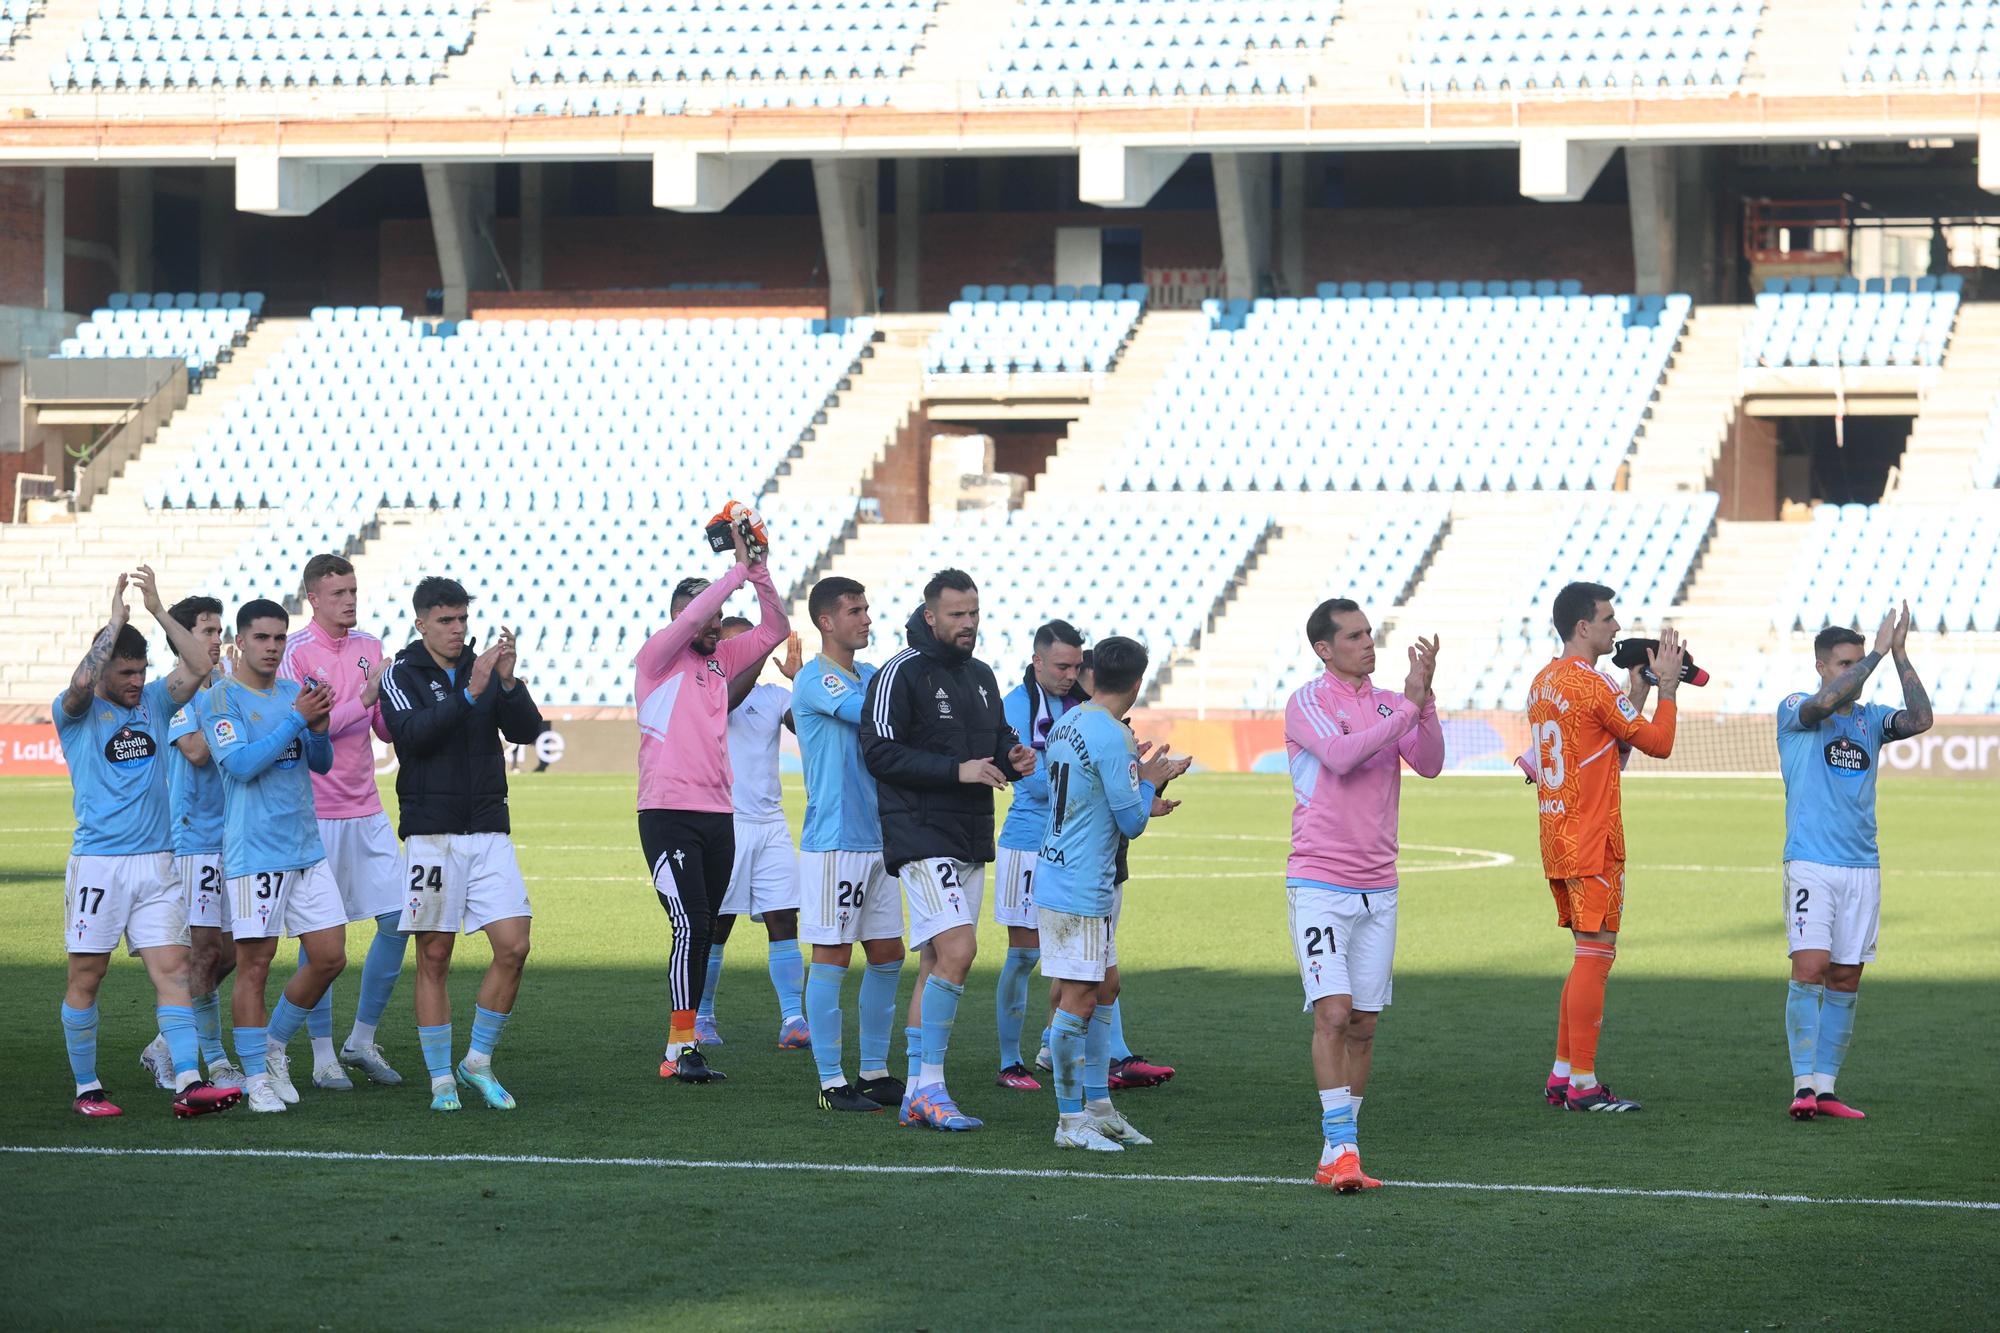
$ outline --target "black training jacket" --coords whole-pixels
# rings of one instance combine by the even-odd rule
[[[511,691],[503,690],[496,675],[476,704],[467,700],[464,692],[476,654],[468,646],[452,672],[438,666],[420,640],[397,654],[381,682],[380,704],[398,759],[399,837],[510,832],[503,740],[532,745],[545,725],[527,686],[518,681]]]
[[[859,734],[864,763],[878,783],[878,804],[887,870],[895,875],[906,862],[931,856],[987,864],[995,857],[994,791],[983,784],[960,784],[959,764],[975,758],[991,758],[1011,782],[1019,777],[1006,757],[1020,739],[1004,718],[1001,691],[989,666],[940,642],[918,608],[906,625],[908,647],[885,663],[868,684]]]

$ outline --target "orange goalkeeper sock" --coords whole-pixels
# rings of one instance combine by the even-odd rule
[[[669,1044],[692,1044],[695,1039],[695,1010],[675,1010],[671,1012],[669,1038]]]
[[[1576,945],[1574,963],[1564,992],[1564,1015],[1567,1023],[1573,1085],[1594,1078],[1596,1052],[1602,1025],[1607,980],[1615,957],[1615,946],[1607,943],[1580,942]]]
[[[1574,967],[1570,976],[1566,976],[1565,982],[1559,997],[1558,1012],[1558,1022],[1555,1058],[1557,1062],[1567,1065],[1571,1063],[1571,1048],[1568,1005]]]

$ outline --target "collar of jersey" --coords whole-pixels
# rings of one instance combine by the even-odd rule
[[[858,683],[859,679],[858,662],[855,670],[847,670],[821,652],[816,654],[815,661],[823,664],[844,678]]]

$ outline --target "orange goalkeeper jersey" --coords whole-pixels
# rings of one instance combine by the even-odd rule
[[[1528,707],[1533,752],[1539,772],[1540,841],[1546,875],[1551,879],[1569,879],[1598,874],[1626,859],[1620,801],[1620,741],[1658,758],[1671,754],[1676,714],[1674,701],[1661,698],[1651,723],[1644,720],[1627,695],[1586,659],[1574,657],[1553,660],[1533,680]]]

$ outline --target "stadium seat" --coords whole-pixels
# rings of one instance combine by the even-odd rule
[[[243,305],[241,295],[232,292],[205,306],[202,293],[140,293],[112,293],[105,307],[94,312],[59,349],[58,356],[92,358],[125,357],[139,358],[168,357],[183,359],[194,384],[212,373],[253,323],[252,312]],[[238,304],[228,304],[225,297],[235,297]],[[254,294],[261,309],[262,294]]]
[[[1745,334],[1742,352],[1743,366],[1936,366],[1942,364],[1960,305],[1962,279],[1955,274],[1898,281],[1885,290],[1864,291],[1854,279],[1815,278],[1809,290],[1800,290],[1800,279],[1776,279],[1757,295],[1755,312]]]
[[[1002,372],[1105,372],[1111,369],[1145,306],[1143,286],[1133,288],[1137,295],[1126,296],[1126,288],[1113,283],[1098,300],[1055,299],[1053,286],[1011,287],[1004,290],[1030,294],[996,301],[976,297],[951,303],[943,324],[926,349],[926,370],[935,374]],[[994,290],[966,287],[967,292]]]

